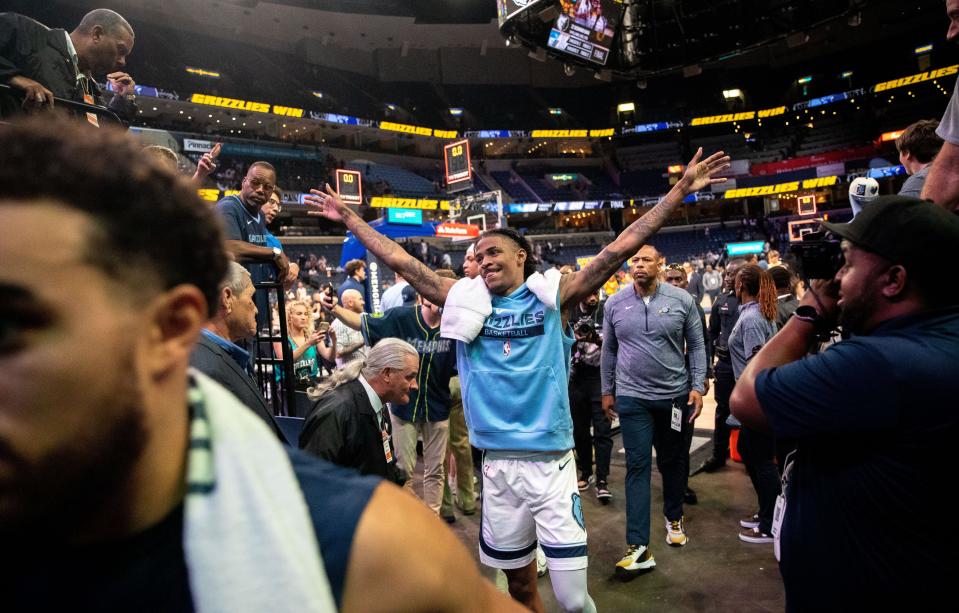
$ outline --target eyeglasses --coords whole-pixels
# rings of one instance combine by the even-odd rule
[[[261,187],[263,187],[265,191],[269,192],[273,191],[275,186],[271,183],[262,181],[256,178],[246,178],[251,187],[255,189]]]

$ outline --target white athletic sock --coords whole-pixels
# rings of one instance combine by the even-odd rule
[[[587,569],[566,571],[550,569],[550,578],[555,596],[562,610],[569,613],[596,613],[595,605],[587,590]]]

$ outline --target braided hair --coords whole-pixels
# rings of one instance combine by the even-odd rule
[[[777,315],[777,291],[772,275],[755,264],[747,264],[741,268],[737,275],[743,287],[751,296],[755,296],[759,305],[760,311],[764,318],[770,321],[776,321]]]

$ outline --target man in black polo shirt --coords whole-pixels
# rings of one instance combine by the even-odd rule
[[[440,338],[441,309],[421,296],[417,305],[392,308],[381,314],[357,313],[329,303],[324,304],[347,326],[361,330],[368,345],[372,346],[382,339],[392,337],[402,339],[416,348],[420,358],[417,377],[418,389],[410,391],[410,401],[404,404],[390,403],[393,439],[399,464],[411,477],[415,468],[417,436],[422,436],[424,461],[423,500],[435,513],[439,514],[442,501],[444,474],[443,466],[448,440],[450,397],[450,379],[454,373],[456,360],[454,340]],[[456,279],[450,270],[437,270],[439,276]],[[412,492],[412,478],[404,486]]]
[[[730,429],[726,422],[729,415],[729,398],[735,383],[730,356],[727,348],[728,338],[738,319],[739,313],[739,302],[735,294],[734,287],[736,275],[744,263],[743,259],[733,259],[728,262],[725,271],[723,289],[711,307],[707,337],[713,341],[713,353],[709,356],[715,355],[716,361],[712,372],[715,379],[714,397],[716,401],[712,456],[706,460],[694,471],[693,475],[703,472],[713,472],[724,466],[729,454]]]
[[[959,242],[959,218],[929,202],[895,195],[877,198],[849,224],[822,224],[841,238],[845,262],[832,281],[814,281],[789,322],[750,360],[731,397],[732,412],[746,426],[796,440],[796,450],[785,464],[785,503],[778,504],[774,528],[789,610],[940,610],[952,597],[959,532],[937,518],[943,514],[942,486],[954,479],[954,447],[959,435],[959,416],[954,399],[959,372],[959,291],[953,283],[942,283],[934,263],[950,261]],[[818,338],[838,320],[849,337],[817,355],[805,355]]]

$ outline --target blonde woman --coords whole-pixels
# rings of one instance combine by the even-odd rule
[[[335,334],[326,322],[319,323],[315,331],[311,329],[311,312],[307,302],[296,300],[286,304],[288,341],[293,352],[293,371],[296,389],[302,391],[312,386],[319,375],[319,356],[331,363],[336,361],[336,343]],[[282,349],[279,343],[274,343],[275,355],[282,355]]]

